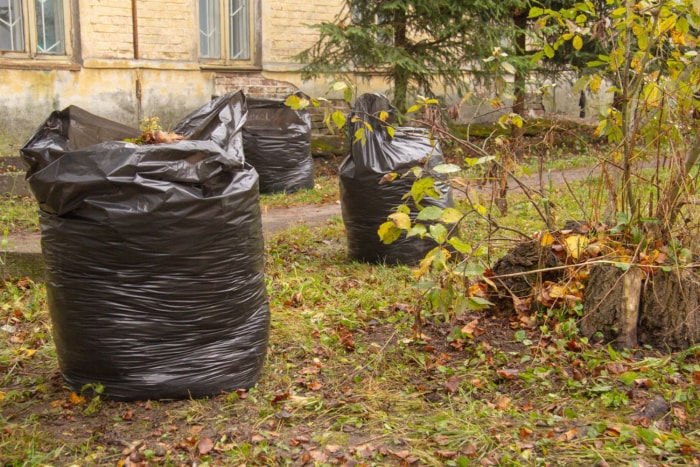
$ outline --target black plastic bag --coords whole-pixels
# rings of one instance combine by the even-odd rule
[[[365,130],[366,142],[353,141],[350,146],[350,153],[340,165],[340,187],[341,211],[346,230],[349,257],[362,261],[395,264],[415,264],[437,245],[431,238],[422,239],[416,236],[406,237],[406,233],[389,245],[382,243],[378,235],[378,229],[397,208],[406,201],[402,198],[410,192],[415,179],[412,175],[389,182],[383,179],[386,174],[395,173],[401,176],[413,167],[420,166],[430,169],[445,162],[439,144],[432,142],[424,128],[397,127],[393,136],[388,133],[385,123],[378,118],[380,111],[388,112],[388,122],[393,121],[394,110],[386,97],[379,94],[364,94],[357,99],[351,116],[359,117],[357,121],[350,123],[350,137],[354,138],[355,131],[367,122],[372,127],[372,131]],[[451,189],[438,174],[431,174],[438,182],[437,187],[441,198],[425,198],[422,202],[423,206],[450,207],[454,206]],[[410,202],[411,211],[410,216],[414,222],[419,210]]]
[[[137,136],[140,132],[92,115],[74,106],[53,113],[20,150],[29,169],[26,177],[39,203],[48,300],[59,364],[64,379],[75,392],[87,384],[102,384],[109,399],[127,400],[201,397],[254,386],[261,373],[266,352],[269,328],[269,309],[263,273],[264,250],[258,194],[258,175],[252,167],[244,163],[241,130],[246,114],[245,98],[241,92],[222,96],[186,117],[174,130],[189,138],[181,142],[141,146],[121,140]]]
[[[246,159],[257,171],[259,175],[260,192],[266,194],[281,192],[291,193],[304,188],[310,189],[314,187],[314,164],[310,149],[311,145],[311,120],[308,110],[304,109],[295,110],[285,104],[285,99],[248,98],[248,116],[243,129],[244,150]]]

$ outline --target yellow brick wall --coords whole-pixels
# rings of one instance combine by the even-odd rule
[[[138,45],[140,58],[155,60],[197,60],[198,25],[196,23],[197,14],[196,10],[197,2],[192,0],[169,0],[165,1],[153,0],[139,0],[137,4],[139,41]]]
[[[263,0],[263,63],[272,68],[288,68],[284,64],[293,66],[296,62],[291,59],[292,56],[313,45],[317,38],[317,31],[305,25],[332,20],[341,9],[343,4],[343,0],[287,0],[267,1]]]
[[[296,62],[290,57],[314,44],[317,32],[306,25],[331,20],[342,8],[343,0],[262,0],[262,63],[278,69],[294,69]],[[198,54],[197,2],[193,0],[138,0],[136,4],[138,29],[138,52],[140,58],[150,60],[196,61]],[[132,8],[132,0],[80,0],[80,19],[82,55],[84,59],[134,59]]]
[[[128,59],[133,58],[133,42],[131,0],[82,0],[79,2],[82,58],[87,59],[93,58],[116,59]]]

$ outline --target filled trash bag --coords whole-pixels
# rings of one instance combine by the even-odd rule
[[[371,125],[373,131],[365,131],[366,141],[353,141],[350,146],[350,153],[339,166],[341,213],[346,229],[349,257],[361,261],[394,264],[416,264],[437,244],[431,239],[404,235],[389,245],[381,242],[378,233],[379,228],[404,200],[404,195],[410,193],[415,177],[409,176],[388,181],[383,176],[392,173],[403,175],[411,168],[417,166],[431,168],[445,162],[439,144],[430,140],[426,130],[421,128],[401,127],[396,128],[393,137],[389,134],[384,123],[378,117],[383,110],[389,114],[388,122],[392,122],[395,111],[386,97],[379,94],[363,94],[357,100],[351,115],[359,119],[350,124],[349,134],[353,137],[355,131],[367,122]],[[447,183],[439,182],[436,187],[440,194],[439,198],[424,198],[423,205],[445,208],[454,206],[451,189]],[[411,220],[415,221],[419,210],[409,202]],[[431,174],[438,181],[442,178],[437,174]]]
[[[243,161],[241,129],[246,117],[245,97],[240,92],[222,96],[186,117],[173,131],[184,134],[188,140],[156,145],[138,145],[123,140],[137,137],[140,132],[93,115],[75,106],[53,112],[20,150],[29,167],[26,178],[39,204],[48,301],[60,369],[66,382],[76,392],[87,384],[101,384],[107,397],[117,400],[135,400],[202,397],[254,386],[261,373],[267,346],[269,323],[269,308],[263,273],[264,254],[257,172]]]
[[[243,130],[243,138],[246,161],[256,169],[259,175],[260,193],[267,194],[282,192],[290,193],[305,188],[310,189],[314,187],[314,164],[311,152],[311,119],[307,109],[296,110],[286,105],[284,99],[258,98],[248,98],[248,115]]]

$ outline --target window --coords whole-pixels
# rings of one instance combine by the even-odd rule
[[[204,59],[209,59],[220,63],[233,65],[237,62],[250,62],[254,57],[252,27],[254,14],[252,10],[253,0],[199,0],[200,56]]]
[[[66,22],[70,16],[66,10],[68,8],[67,1],[61,0],[0,0],[0,53],[17,53],[32,57],[39,55],[50,56],[63,56],[69,53],[69,42],[66,36],[66,31],[70,29]]]

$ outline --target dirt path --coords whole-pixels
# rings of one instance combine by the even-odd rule
[[[330,219],[341,216],[341,209],[339,200],[331,203],[306,205],[287,208],[265,209],[262,213],[263,233],[266,238],[289,228],[300,225],[316,226],[322,225]],[[551,172],[543,174],[542,179],[543,186],[548,186],[550,182],[555,186],[562,186],[566,183],[584,179],[597,173],[595,168],[585,167]],[[9,232],[7,250],[22,252],[39,252],[40,232],[21,232],[17,233]],[[523,184],[534,189],[539,189],[540,183],[539,174],[519,178]],[[517,192],[521,190],[517,183],[509,180],[509,192]],[[475,188],[486,193],[490,192],[490,185]],[[455,190],[456,196],[459,196],[459,191]]]

